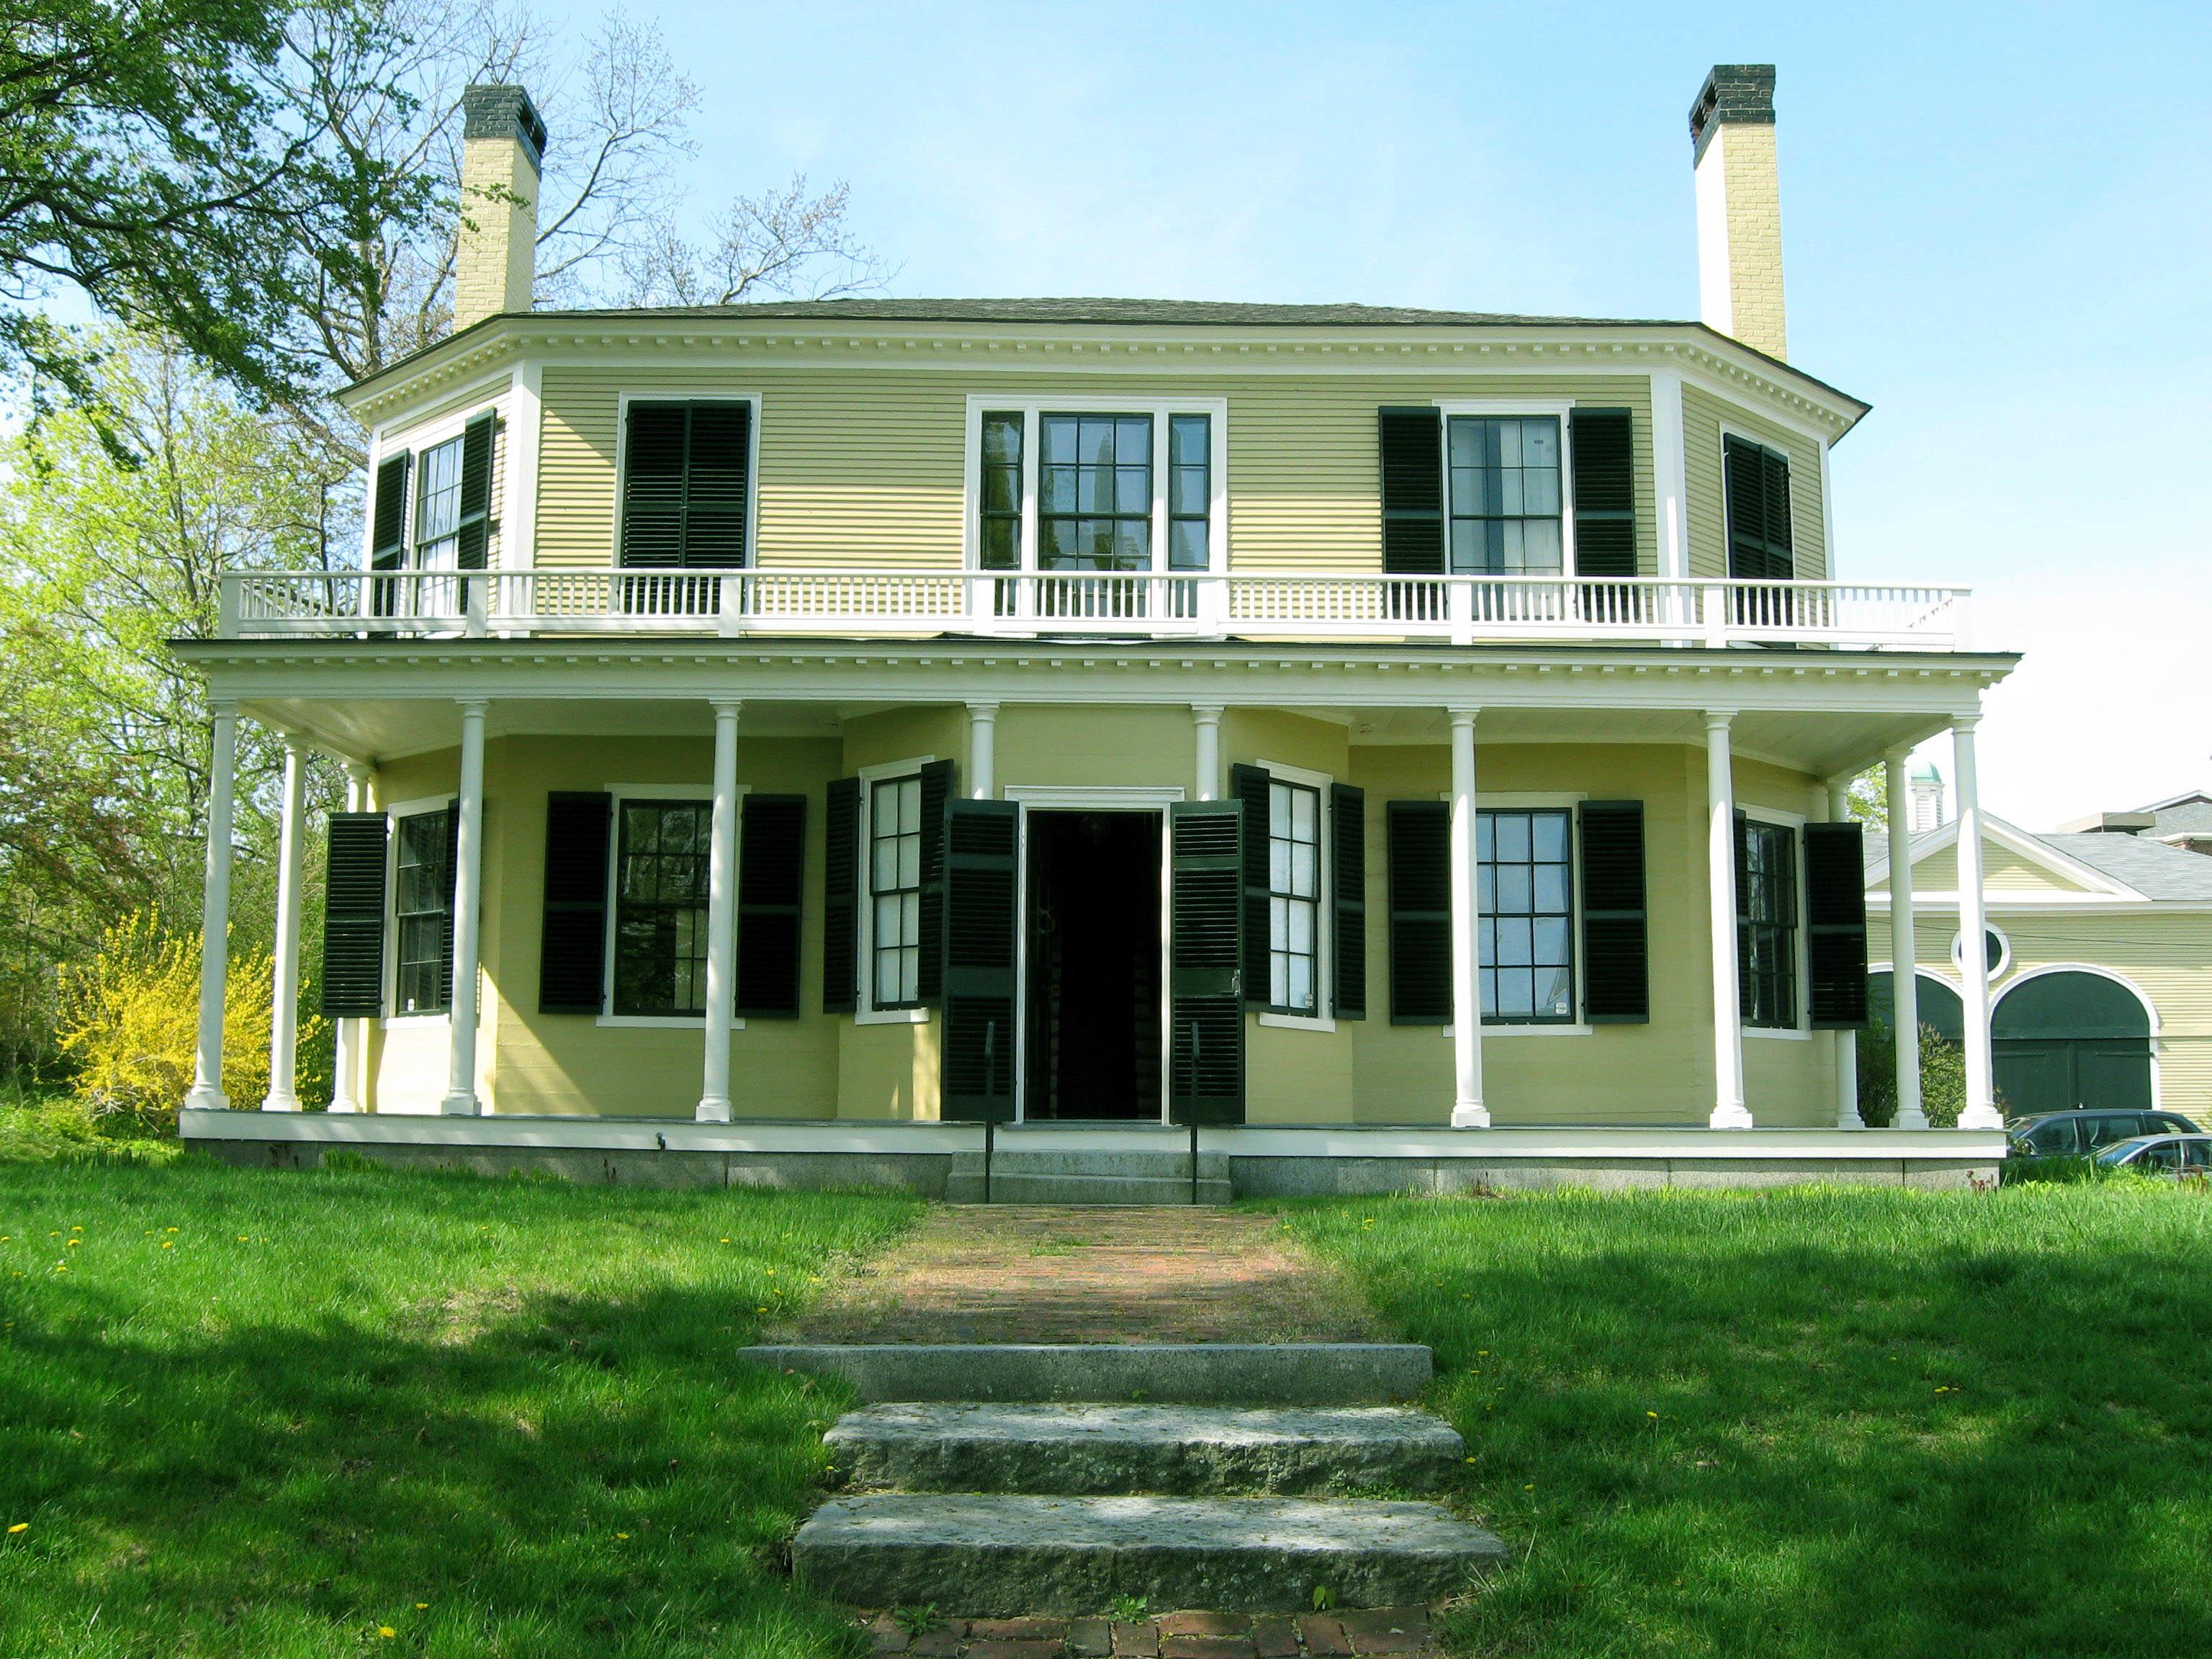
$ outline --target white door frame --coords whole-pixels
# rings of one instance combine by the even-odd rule
[[[1014,1058],[1015,1123],[1026,1122],[1027,948],[1029,900],[1029,825],[1030,811],[1151,812],[1160,819],[1159,919],[1160,1121],[1171,1122],[1169,1079],[1172,849],[1166,808],[1188,799],[1187,791],[1180,786],[1073,786],[1009,785],[1001,789],[1002,797],[1021,806],[1018,830],[1016,1045]]]

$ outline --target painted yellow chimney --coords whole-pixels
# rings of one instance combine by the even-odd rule
[[[1776,71],[1772,64],[1714,65],[1688,118],[1694,148],[1701,320],[1715,329],[1776,358],[1786,358],[1787,346],[1773,97]]]
[[[454,326],[457,331],[492,315],[530,311],[532,303],[538,194],[546,131],[526,90],[517,86],[479,85],[466,88],[462,97],[465,122],[461,213],[455,264]]]

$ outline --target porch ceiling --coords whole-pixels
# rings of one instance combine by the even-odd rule
[[[434,648],[359,642],[182,642],[179,652],[206,672],[213,695],[236,698],[246,717],[289,729],[349,758],[386,759],[457,744],[459,699],[487,700],[489,736],[710,736],[709,698],[741,697],[747,735],[834,738],[845,720],[891,708],[981,702],[1097,707],[1202,703],[1281,709],[1344,725],[1355,744],[1445,744],[1451,708],[1478,708],[1477,743],[1703,745],[1707,708],[1733,710],[1735,752],[1824,776],[1861,769],[1893,745],[1917,743],[1978,708],[1981,693],[2011,670],[2011,655],[1669,649],[1521,651],[1304,648],[1294,653],[1231,643],[1170,648],[1092,643],[913,641],[890,647],[842,642],[689,642],[657,650],[560,649],[526,641],[444,642]]]

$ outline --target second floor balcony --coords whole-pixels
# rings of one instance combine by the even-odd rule
[[[1950,586],[1721,579],[1528,577],[1266,570],[1187,574],[835,568],[659,568],[545,566],[479,570],[229,571],[222,574],[218,635],[223,638],[853,637],[1098,638],[1401,642],[1808,647],[1855,650],[1953,653],[1970,650],[1968,588]]]

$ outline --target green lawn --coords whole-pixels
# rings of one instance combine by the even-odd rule
[[[1350,1267],[1382,1311],[1438,1353],[1440,1406],[1468,1438],[1471,1498],[1513,1547],[1516,1562],[1455,1622],[1465,1652],[1555,1656],[2159,1656],[2212,1653],[2212,1200],[2197,1193],[2102,1183],[1944,1194],[1840,1189],[1612,1197],[1573,1194],[1480,1200],[1377,1200],[1287,1210],[1297,1234]]]
[[[732,1352],[842,1252],[871,1248],[910,1220],[919,1206],[891,1197],[648,1193],[364,1170],[283,1176],[230,1171],[191,1158],[161,1168],[115,1162],[0,1161],[0,1652],[12,1659],[341,1655],[690,1656],[845,1654],[853,1638],[822,1608],[790,1591],[773,1558],[819,1495],[820,1435],[836,1402],[732,1363]]]

